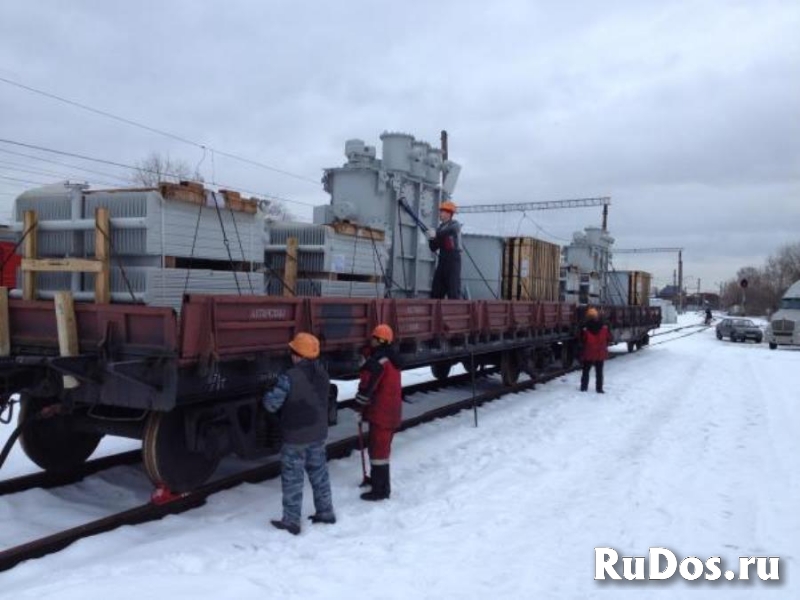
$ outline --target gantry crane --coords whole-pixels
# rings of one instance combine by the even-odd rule
[[[603,205],[603,214],[602,227],[605,232],[607,228],[608,207],[611,203],[611,197],[593,197],[591,198],[584,198],[534,202],[489,204],[473,205],[465,205],[459,206],[458,212],[462,214],[468,213],[511,212],[525,212],[529,211],[599,206]]]

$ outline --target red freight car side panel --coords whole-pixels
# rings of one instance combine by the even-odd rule
[[[14,253],[14,244],[10,242],[0,242],[0,267],[2,267],[2,273],[0,273],[0,286],[10,288],[16,287],[16,273],[22,258]]]

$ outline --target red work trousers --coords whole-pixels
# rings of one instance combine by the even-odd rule
[[[370,423],[369,434],[368,449],[371,465],[388,465],[391,451],[391,445],[394,433],[394,429],[386,428]]]

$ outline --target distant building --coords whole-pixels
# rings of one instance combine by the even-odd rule
[[[674,302],[677,300],[679,293],[679,287],[675,285],[667,285],[659,291],[656,297],[661,299],[668,300]]]

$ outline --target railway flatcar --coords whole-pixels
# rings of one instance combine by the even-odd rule
[[[75,315],[79,352],[75,357],[59,355],[59,326],[53,302],[9,300],[10,355],[0,359],[4,399],[21,394],[20,441],[27,455],[44,470],[69,470],[87,459],[105,434],[141,439],[144,464],[153,483],[178,492],[192,489],[208,479],[223,456],[232,452],[249,459],[277,451],[277,430],[259,403],[265,388],[288,363],[286,343],[298,331],[309,331],[321,338],[323,357],[335,378],[348,378],[356,375],[360,354],[377,322],[388,322],[394,327],[405,369],[430,365],[439,377],[445,377],[452,364],[499,366],[504,383],[515,383],[523,370],[533,373],[556,360],[568,365],[573,360],[580,313],[572,304],[516,301],[461,301],[414,299],[288,298],[196,295],[185,298],[180,317],[170,308],[124,305],[76,304]],[[659,309],[647,307],[615,307],[607,311],[617,335],[643,338],[660,323]],[[332,395],[331,418],[335,420],[336,398]]]
[[[21,195],[16,206],[17,228],[22,234],[22,289],[0,289],[0,414],[6,415],[19,401],[17,436],[26,454],[45,471],[70,471],[88,459],[106,434],[141,440],[144,466],[154,485],[176,492],[188,491],[206,482],[226,454],[255,459],[278,451],[278,426],[260,405],[263,393],[289,363],[287,343],[298,332],[311,332],[320,339],[323,358],[333,379],[355,378],[373,327],[382,322],[392,325],[404,369],[430,366],[435,377],[446,380],[453,365],[461,363],[469,372],[496,366],[506,386],[515,383],[523,371],[532,376],[554,364],[572,365],[586,303],[557,297],[559,249],[520,243],[518,249],[541,247],[553,278],[532,286],[535,263],[519,268],[503,254],[503,240],[480,239],[486,252],[474,266],[492,296],[467,300],[436,300],[429,297],[435,261],[421,229],[436,226],[439,204],[451,196],[460,168],[442,152],[405,134],[385,133],[382,160],[377,160],[375,149],[356,139],[346,142],[346,165],[326,171],[323,183],[332,203],[315,211],[314,224],[269,225],[263,251],[263,287],[253,283],[259,269],[251,240],[246,254],[240,234],[255,227],[255,203],[230,192],[214,193],[197,184],[149,189],[93,192],[80,186],[53,187]],[[647,345],[649,332],[660,325],[660,309],[643,305],[602,307],[617,343],[627,343],[629,351]],[[594,237],[574,251],[576,258],[596,263]],[[157,304],[167,281],[180,281],[183,292],[172,290],[169,303]],[[493,290],[527,288],[525,299],[503,299]],[[165,225],[157,231],[148,224],[175,224],[181,235],[166,245]],[[333,386],[328,420],[335,422],[339,406]],[[204,270],[193,277],[208,289],[190,287],[195,260]],[[500,285],[500,270],[512,275],[514,286]],[[604,231],[590,234],[605,242],[611,239]]]

